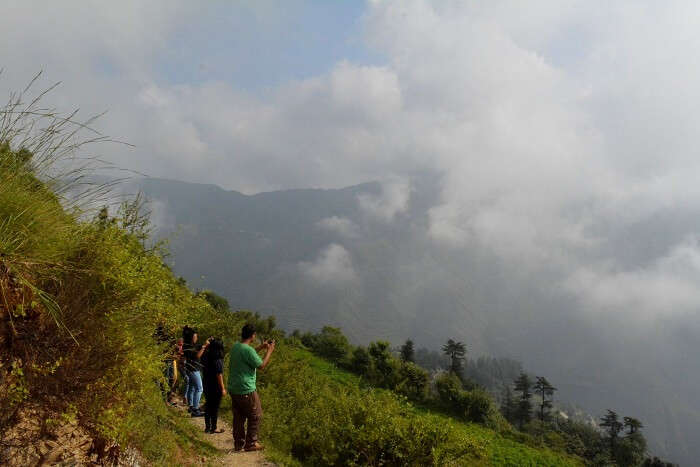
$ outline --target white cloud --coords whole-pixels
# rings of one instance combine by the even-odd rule
[[[358,204],[361,210],[366,214],[376,219],[386,222],[392,221],[397,214],[405,212],[408,207],[410,198],[411,186],[408,180],[400,178],[395,178],[381,183],[381,192],[377,195],[367,193],[363,193],[357,196]]]
[[[357,238],[360,234],[359,227],[351,220],[345,217],[331,216],[333,217],[324,218],[317,222],[317,227],[330,232],[336,233],[346,238]]]
[[[108,145],[95,151],[121,166],[151,175],[214,183],[247,192],[294,187],[338,187],[370,180],[386,180],[379,196],[359,196],[359,208],[371,218],[389,221],[406,210],[410,201],[410,176],[427,171],[443,176],[441,199],[429,212],[428,232],[436,242],[457,249],[473,246],[487,249],[529,273],[543,270],[560,278],[564,289],[598,267],[591,259],[607,253],[610,272],[637,275],[611,247],[613,232],[628,231],[634,242],[638,233],[630,227],[682,203],[689,211],[700,208],[700,160],[692,149],[698,146],[700,61],[692,60],[700,46],[697,22],[700,4],[688,1],[640,5],[630,0],[597,6],[581,0],[543,1],[525,8],[518,1],[483,2],[369,1],[363,39],[386,60],[379,66],[340,61],[326,72],[253,93],[228,82],[183,80],[173,70],[171,80],[164,80],[159,60],[176,52],[176,37],[191,21],[191,12],[201,6],[180,2],[129,2],[85,8],[79,3],[10,2],[3,6],[0,24],[6,39],[0,43],[3,72],[1,84],[19,90],[37,69],[46,69],[47,81],[64,81],[47,104],[67,110],[80,106],[85,116],[110,109],[100,126],[104,132],[137,145],[135,149]],[[337,222],[331,229],[353,230]],[[261,7],[260,16],[272,13]]]
[[[356,280],[356,275],[350,254],[343,246],[333,243],[321,251],[313,262],[300,262],[298,265],[300,272],[311,281],[323,285],[341,285]]]
[[[647,267],[630,270],[620,270],[613,264],[582,268],[570,276],[566,283],[567,288],[582,300],[591,311],[614,312],[620,311],[633,313],[641,318],[671,313],[700,313],[700,291],[697,286],[700,281],[700,249],[697,239],[688,239],[670,250],[666,256],[659,258]]]

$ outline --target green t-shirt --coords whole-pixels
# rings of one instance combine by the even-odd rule
[[[227,389],[230,394],[239,395],[248,394],[256,390],[256,369],[262,365],[263,361],[254,348],[249,345],[238,342],[231,348],[229,363],[229,373],[227,385]]]

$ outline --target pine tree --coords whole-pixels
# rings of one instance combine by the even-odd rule
[[[443,345],[442,350],[450,359],[450,371],[462,379],[462,362],[466,354],[466,347],[463,343],[452,340],[454,339],[449,339],[445,345]]]
[[[409,338],[401,347],[400,352],[401,360],[405,362],[415,362],[414,342]]]
[[[551,399],[556,388],[551,385],[545,377],[536,377],[536,382],[534,386],[534,390],[541,398],[539,415],[540,421],[544,422],[549,417],[549,410],[552,406],[552,402]]]
[[[611,454],[614,456],[615,446],[620,433],[623,429],[624,426],[622,422],[619,421],[618,414],[613,411],[608,409],[606,415],[601,418],[600,426],[605,428],[606,433],[607,431],[608,438],[610,445]]]
[[[532,412],[532,405],[531,401],[532,395],[532,384],[530,378],[526,373],[522,372],[515,381],[515,390],[521,393],[517,402],[516,409],[515,418],[518,424],[520,430],[523,426],[531,420]]]
[[[517,410],[517,404],[513,394],[511,386],[507,384],[503,387],[501,406],[501,412],[505,419],[511,423],[515,421],[516,414]]]
[[[623,420],[624,420],[624,426],[628,428],[628,434],[633,434],[638,432],[643,426],[642,422],[640,420],[630,417],[625,416]]]

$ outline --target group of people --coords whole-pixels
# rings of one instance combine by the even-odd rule
[[[254,325],[246,323],[241,332],[241,340],[233,345],[229,353],[229,367],[227,383],[223,384],[225,349],[222,339],[209,337],[203,344],[199,343],[197,330],[188,326],[184,326],[182,336],[175,346],[172,357],[166,359],[166,375],[171,385],[171,390],[167,395],[168,401],[174,405],[173,391],[178,379],[178,371],[184,378],[184,399],[188,406],[188,410],[192,417],[205,417],[205,433],[221,433],[225,431],[217,426],[219,410],[222,398],[228,393],[231,397],[233,416],[233,435],[234,449],[250,451],[261,450],[262,446],[258,441],[258,432],[262,416],[262,408],[256,385],[257,370],[262,370],[268,365],[275,346],[275,340],[259,341]],[[205,401],[203,410],[199,405],[203,394]],[[265,351],[264,358],[258,354]]]

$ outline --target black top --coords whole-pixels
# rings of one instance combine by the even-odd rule
[[[221,388],[218,382],[217,376],[223,373],[223,359],[219,358],[210,358],[213,356],[205,354],[202,359],[203,371],[203,382],[204,390],[208,393],[221,393]]]
[[[183,348],[184,352],[185,362],[185,369],[188,371],[197,371],[201,370],[202,366],[200,361],[197,357],[197,353],[202,349],[202,345],[198,344],[184,344]]]

